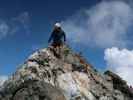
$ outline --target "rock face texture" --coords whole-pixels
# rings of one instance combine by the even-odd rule
[[[4,84],[0,89],[0,100],[133,100],[133,92],[128,86],[124,80],[123,80],[117,75],[109,71],[108,71],[103,74],[101,74],[80,55],[73,52],[68,46],[64,45],[64,46],[60,48],[56,48],[50,47],[43,49],[37,51],[30,56],[17,70]]]

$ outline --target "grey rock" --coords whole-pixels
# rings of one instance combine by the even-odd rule
[[[23,65],[21,65],[11,77],[4,83],[0,89],[0,100],[132,100],[133,96],[133,92],[131,88],[127,85],[125,81],[120,78],[119,76],[114,73],[110,71],[108,71],[103,74],[101,74],[90,64],[80,55],[73,52],[68,46],[64,45],[60,48],[61,49],[57,48],[50,47],[43,49],[39,50],[34,53],[25,61]]]

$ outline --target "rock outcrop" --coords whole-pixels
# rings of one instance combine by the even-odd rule
[[[17,70],[4,84],[0,89],[0,100],[133,100],[133,92],[128,86],[124,80],[123,80],[117,75],[109,71],[108,71],[103,74],[101,74],[90,64],[80,55],[73,52],[68,46],[64,45],[64,46],[59,49],[60,48],[54,48],[50,47],[43,49],[37,51],[30,56]]]

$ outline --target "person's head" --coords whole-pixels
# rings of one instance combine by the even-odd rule
[[[55,23],[54,28],[56,30],[60,30],[61,28],[61,24],[59,23]]]

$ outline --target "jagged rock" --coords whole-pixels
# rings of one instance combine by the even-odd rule
[[[68,46],[64,45],[60,48],[61,49],[57,48],[50,47],[43,49],[37,51],[28,58],[17,70],[4,84],[0,89],[0,100],[132,100],[133,96],[133,92],[129,88],[125,81],[124,81],[117,75],[109,71],[106,72],[102,75],[90,64],[80,55],[73,52]]]
[[[114,93],[117,94],[121,94],[119,91],[121,91],[123,93],[127,95],[128,95],[133,98],[133,94],[132,96],[133,92],[133,91],[131,91],[129,86],[127,85],[126,81],[122,80],[119,76],[114,73],[110,71],[106,71],[104,74],[109,77],[110,77],[110,82],[111,80],[113,84],[113,88],[117,90],[120,90]],[[121,99],[120,98],[120,100],[121,100]]]

